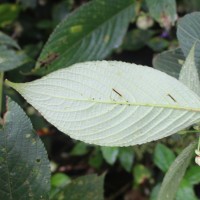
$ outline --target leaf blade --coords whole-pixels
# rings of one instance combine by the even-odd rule
[[[18,84],[7,82],[7,84],[14,88],[50,122],[63,132],[69,135],[73,138],[89,143],[98,144],[104,146],[126,146],[145,143],[154,140],[165,137],[191,125],[200,119],[200,99],[196,94],[177,80],[157,70],[142,66],[120,62],[96,61],[98,62],[88,62],[74,65],[66,69],[60,70],[38,80],[28,83],[22,84]]]

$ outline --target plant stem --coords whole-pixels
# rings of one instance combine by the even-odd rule
[[[2,108],[3,94],[3,82],[4,76],[4,72],[0,72],[0,116],[1,118]]]

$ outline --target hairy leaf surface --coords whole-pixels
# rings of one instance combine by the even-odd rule
[[[187,127],[200,120],[200,97],[176,79],[164,73],[154,69],[134,64],[112,61],[98,61],[77,64],[65,69],[59,70],[33,82],[25,83],[12,83],[7,80],[7,84],[14,88],[50,122],[60,130],[75,139],[81,140],[85,142],[106,146],[126,146],[145,143],[165,137]]]

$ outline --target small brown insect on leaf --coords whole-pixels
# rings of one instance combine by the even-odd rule
[[[113,88],[112,89],[113,91],[121,97],[123,96],[117,91]]]
[[[50,64],[54,61],[59,57],[59,54],[57,53],[53,53],[49,54],[44,60],[39,61],[40,65],[40,67],[45,67]]]
[[[177,102],[174,97],[173,97],[169,94],[166,95],[168,96],[175,102]]]

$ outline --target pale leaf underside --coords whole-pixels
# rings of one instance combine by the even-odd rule
[[[200,98],[192,91],[177,80],[160,71],[147,67],[120,62],[110,61],[96,61],[77,64],[65,69],[59,70],[33,82],[22,84],[18,84],[6,82],[15,89],[51,123],[60,130],[75,139],[81,140],[89,143],[107,146],[126,146],[145,143],[165,137],[191,125],[200,119]]]

